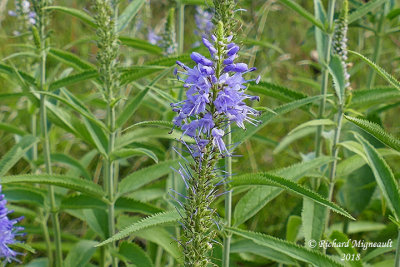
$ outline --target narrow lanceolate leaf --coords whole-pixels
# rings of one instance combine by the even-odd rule
[[[113,242],[121,239],[127,237],[133,233],[137,231],[151,227],[156,226],[167,223],[175,222],[175,221],[179,220],[180,216],[178,212],[176,211],[167,211],[169,212],[159,213],[154,215],[143,219],[122,230],[110,238],[104,241],[97,245],[98,246],[102,246],[111,242]]]
[[[74,190],[94,196],[99,198],[103,198],[104,193],[101,186],[90,181],[84,180],[80,178],[66,176],[53,174],[53,175],[44,174],[34,175],[26,174],[22,174],[24,175],[4,176],[1,180],[2,184],[10,184],[29,183],[46,184],[58,186]]]
[[[159,47],[150,43],[145,40],[127,37],[125,36],[120,36],[119,39],[123,45],[140,50],[142,50],[148,52],[152,54],[161,55],[163,52],[162,48]]]
[[[74,246],[70,251],[65,259],[65,263],[64,261],[65,266],[86,267],[89,262],[93,254],[94,254],[96,250],[95,245],[99,244],[98,243],[97,241],[87,240],[82,240],[75,244]]]
[[[232,134],[233,143],[237,144],[239,145],[252,136],[259,130],[266,125],[273,119],[278,116],[289,112],[320,99],[323,96],[318,95],[290,102],[279,107],[273,110],[275,113],[270,112],[266,112],[256,119],[261,120],[261,124],[255,125],[249,125],[245,131],[237,131]]]
[[[378,7],[384,3],[388,1],[389,0],[372,0],[367,3],[362,5],[362,6],[357,8],[352,12],[349,14],[348,18],[348,22],[349,24],[361,18],[369,12],[373,10]]]
[[[94,19],[89,15],[81,10],[76,9],[67,7],[59,6],[48,6],[50,7],[46,7],[46,9],[50,9],[62,12],[73,16],[79,19],[89,25],[93,27],[96,27],[96,24]]]
[[[28,133],[21,129],[11,124],[5,123],[1,123],[0,121],[0,130],[14,134],[16,134],[22,136],[27,135]]]
[[[399,189],[391,168],[389,166],[383,158],[378,152],[366,139],[359,135],[356,135],[357,140],[362,144],[367,158],[368,159],[368,163],[373,172],[378,185],[380,188],[388,204],[397,220],[398,222],[400,218],[400,198]]]
[[[144,98],[147,94],[151,87],[155,85],[158,82],[166,75],[170,72],[170,69],[166,69],[168,70],[165,70],[147,85],[145,89],[143,90],[133,98],[125,105],[123,110],[116,120],[116,128],[118,128],[122,126],[136,111],[138,109]]]
[[[120,32],[124,29],[135,16],[137,13],[141,8],[145,2],[145,0],[136,0],[134,1],[133,1],[129,4],[118,18],[117,25],[117,31]]]
[[[334,211],[351,219],[354,219],[349,213],[342,208],[336,204],[322,197],[318,194],[301,185],[287,179],[281,177],[266,173],[256,175],[252,176],[240,177],[234,177],[233,176],[231,186],[238,186],[247,185],[245,186],[254,185],[258,185],[275,186],[280,187],[310,199],[331,209]]]
[[[400,91],[393,87],[378,87],[378,88],[358,90],[353,91],[350,105],[352,108],[357,107],[369,107],[376,104],[387,103],[390,101],[400,101]]]
[[[125,158],[129,158],[135,156],[147,156],[154,160],[157,164],[158,163],[158,159],[154,152],[151,151],[151,150],[143,148],[138,148],[132,149],[128,148],[126,149],[120,149],[113,152],[112,152],[111,156],[111,160],[113,160]]]
[[[377,64],[373,62],[369,59],[362,55],[354,51],[349,50],[348,52],[352,54],[356,55],[362,59],[364,61],[371,67],[384,79],[399,90],[400,90],[400,82],[391,75],[385,71],[382,67],[378,66]]]
[[[301,99],[307,97],[307,95],[301,93],[280,85],[275,84],[266,82],[261,82],[257,84],[253,82],[249,84],[248,90],[249,90],[256,93],[261,94],[272,97],[285,102],[288,102]]]
[[[329,119],[318,119],[309,121],[306,122],[301,124],[289,132],[288,135],[291,135],[303,129],[315,126],[319,126],[324,125],[322,126],[336,125],[334,124],[336,123]]]
[[[58,49],[52,48],[50,48],[49,52],[49,56],[51,56],[67,65],[79,70],[94,70],[95,66],[92,64],[88,62],[83,60],[79,57],[73,53]]]
[[[125,258],[125,259],[129,261],[136,266],[147,267],[153,267],[154,265],[151,260],[149,256],[141,247],[134,243],[130,242],[122,242],[122,243],[119,248],[119,252],[117,252]]]
[[[338,253],[340,255],[354,255],[352,259],[348,262],[350,266],[355,267],[362,267],[363,265],[361,261],[361,258],[356,257],[358,253],[356,249],[353,246],[351,241],[345,234],[338,231],[333,231],[333,232],[330,237],[331,242],[335,241],[337,243],[348,243],[349,245],[348,247],[344,246],[335,247],[335,249]]]
[[[344,70],[340,57],[337,55],[333,55],[331,58],[328,68],[329,71],[333,79],[333,80],[335,91],[339,101],[339,104],[343,104],[346,82]]]
[[[23,81],[27,82],[29,85],[36,86],[36,79],[28,74],[24,72],[20,71],[17,71],[12,67],[2,64],[0,64],[0,73],[3,73],[12,76],[12,75],[16,75],[22,77],[23,79]]]
[[[384,130],[382,127],[375,123],[367,120],[353,117],[345,115],[345,118],[364,130],[388,146],[400,152],[400,140]]]
[[[276,187],[266,187],[262,188],[256,187],[248,191],[238,202],[235,207],[234,214],[234,220],[235,226],[239,225],[246,221],[253,216],[259,211],[268,203],[279,195],[284,190]],[[333,158],[327,157],[320,157],[315,159],[305,162],[298,163],[288,167],[281,169],[271,171],[271,174],[278,175],[287,179],[294,181],[296,181],[310,172],[334,160]],[[244,174],[237,177],[240,177],[259,175],[262,175],[262,173],[255,174]]]
[[[315,266],[334,267],[344,267],[344,265],[340,262],[335,259],[325,255],[319,252],[308,249],[300,246],[294,243],[285,241],[265,234],[248,231],[229,227],[225,228],[230,232],[240,236],[247,239],[251,240],[257,244],[267,247],[280,252],[293,258],[301,261],[309,263]]]
[[[174,125],[171,121],[143,121],[134,124],[124,129],[123,131],[126,131],[132,128],[138,127],[141,126],[155,126],[172,129]]]
[[[267,258],[279,263],[281,263],[290,266],[297,266],[298,264],[296,260],[290,257],[285,254],[268,247],[263,246],[256,243],[251,240],[245,239],[234,242],[234,243],[231,244],[231,250],[230,248],[231,253],[251,253],[257,255],[261,257]]]
[[[94,78],[98,77],[98,73],[97,70],[87,70],[58,80],[50,84],[49,89],[51,91],[53,91],[57,89],[75,84],[79,82],[85,81]]]
[[[155,180],[171,172],[171,167],[176,168],[181,160],[171,160],[169,161],[165,161],[149,167],[144,168],[134,172],[126,177],[120,182],[118,186],[119,190],[118,195],[123,195],[132,192],[136,190],[142,186]]]
[[[280,2],[281,2],[295,11],[300,15],[309,21],[314,25],[324,31],[325,31],[323,24],[318,20],[309,12],[293,0],[280,0]]]
[[[25,154],[33,145],[39,141],[36,137],[30,135],[24,137],[16,144],[1,158],[0,163],[0,177],[4,176]]]

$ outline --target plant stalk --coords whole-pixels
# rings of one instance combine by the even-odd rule
[[[48,185],[50,204],[50,210],[53,227],[54,234],[55,250],[55,267],[62,267],[63,265],[60,223],[59,225],[58,211],[55,198],[54,188],[51,184],[49,187]],[[50,149],[50,142],[48,134],[47,121],[46,99],[46,95],[41,94],[40,99],[40,116],[43,144],[44,161],[45,163],[46,173],[50,175],[52,174],[51,162]],[[46,50],[46,44],[45,29],[44,18],[42,15],[40,26],[40,35],[42,47],[41,51],[40,74],[40,87],[42,91],[46,91],[45,85],[46,79],[46,61],[47,57]]]
[[[232,208],[232,192],[230,191],[230,187],[228,183],[226,183],[225,186],[225,191],[229,191],[229,192],[225,194],[225,212],[226,226],[229,227],[231,226]],[[232,233],[225,233],[223,240],[223,250],[222,267],[229,267],[230,265],[230,246]],[[226,173],[229,177],[227,180],[231,178],[232,172],[232,157],[226,157],[225,164],[225,169]],[[231,127],[229,124],[227,132],[228,130],[227,138],[226,140],[227,144],[232,144]]]
[[[338,145],[340,141],[340,137],[342,125],[343,117],[343,107],[344,106],[340,105],[337,115],[337,126],[335,130],[334,137],[334,142],[333,142],[331,155],[334,159],[330,170],[329,181],[330,181],[328,195],[328,200],[330,201],[332,200],[335,182],[336,174],[336,170],[338,161],[337,156],[338,158],[339,149]],[[328,208],[325,223],[325,229],[327,229],[329,222],[329,217],[330,211]]]
[[[336,0],[329,0],[327,19],[329,32],[326,34],[328,35],[324,57],[321,61],[329,65],[332,43],[332,37],[333,33],[331,32],[333,24],[335,5]],[[318,119],[322,119],[324,116],[326,103],[326,99],[329,77],[329,71],[325,66],[322,73],[321,90],[322,99],[320,103],[318,115]],[[316,135],[315,144],[315,157],[319,157],[321,155],[322,141],[322,136],[323,126],[318,126]]]
[[[383,35],[384,31],[385,9],[385,4],[382,8],[381,14],[378,23],[375,35],[375,39],[374,52],[372,57],[372,61],[378,64],[382,49]],[[374,85],[375,80],[376,76],[376,71],[373,69],[371,69],[369,75],[368,74],[367,88],[369,89],[373,87]]]
[[[396,248],[395,261],[395,267],[400,267],[400,228],[398,231],[398,235]]]
[[[184,13],[185,5],[180,2],[182,1],[177,0],[177,13],[178,21],[177,34],[178,52],[179,55],[183,53],[184,43]]]

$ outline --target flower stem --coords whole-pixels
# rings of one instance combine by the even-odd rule
[[[55,266],[59,267],[63,266],[62,252],[61,241],[61,234],[57,208],[55,198],[54,188],[51,184],[49,187],[48,185],[50,204],[50,210],[53,227],[55,247],[56,251],[55,256]],[[46,95],[41,94],[40,99],[40,117],[42,134],[44,159],[46,171],[47,174],[52,174],[51,162],[50,149],[50,142],[48,134],[47,121],[46,99]],[[40,57],[41,55],[40,68],[40,87],[41,91],[46,91],[45,85],[46,79],[46,57],[47,59],[46,48],[45,21],[44,14],[40,18],[40,35],[42,47]]]
[[[337,157],[338,157],[339,149],[338,144],[339,144],[342,125],[343,115],[343,107],[342,104],[339,108],[337,115],[337,126],[335,130],[334,137],[334,142],[333,142],[331,155],[334,159],[330,170],[329,180],[330,184],[329,187],[328,200],[332,200],[333,193],[335,184],[336,173],[336,169],[338,160]],[[330,211],[328,208],[325,223],[325,229],[327,229],[329,222],[329,217]]]
[[[375,34],[375,39],[374,52],[372,57],[372,61],[378,64],[382,49],[382,45],[383,37],[384,30],[385,10],[385,4],[382,8],[380,16]],[[374,69],[371,69],[369,75],[368,74],[367,88],[369,89],[373,87],[374,85],[375,79],[376,77],[376,73]]]
[[[398,231],[398,236],[396,248],[395,261],[395,267],[400,267],[400,228]]]
[[[231,226],[232,208],[232,192],[228,190],[230,190],[229,184],[227,182],[225,185],[225,191],[229,191],[225,195],[225,212],[226,226],[229,227]],[[230,263],[230,251],[231,233],[227,233],[224,235],[223,242],[223,250],[222,267],[228,267],[230,266],[229,261]],[[230,178],[232,174],[232,157],[228,156],[225,161],[225,169],[226,173]],[[229,124],[228,128],[227,141],[226,139],[227,144],[232,144],[231,127]]]
[[[327,87],[328,89],[329,71],[325,66],[322,73],[321,90],[322,99],[320,103],[318,115],[318,119],[322,119],[324,116],[326,103]],[[327,42],[325,45],[324,57],[321,61],[329,65],[331,51],[332,41],[332,32],[330,32],[326,34],[328,35]],[[315,157],[319,157],[321,153],[322,143],[322,136],[323,126],[318,126],[317,129],[315,145]],[[327,18],[328,26],[329,31],[331,31],[333,24],[334,13],[335,5],[335,0],[330,0],[329,2]]]
[[[178,19],[177,37],[178,49],[178,54],[182,54],[183,50],[184,42],[184,13],[185,5],[180,2],[182,1],[177,1]]]

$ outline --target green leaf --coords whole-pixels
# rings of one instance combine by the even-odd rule
[[[51,83],[49,87],[49,91],[53,91],[60,88],[75,84],[79,82],[85,81],[93,78],[97,78],[98,74],[97,70],[88,70],[63,78]]]
[[[358,253],[356,249],[353,247],[352,242],[345,234],[338,231],[333,231],[333,232],[330,237],[331,242],[342,243],[346,243],[350,245],[348,247],[344,246],[342,246],[334,247],[340,256],[341,255],[345,254],[346,255],[351,254],[349,255],[354,255],[354,259],[352,259],[347,263],[351,266],[356,267],[360,267],[364,266],[361,261],[361,259],[357,260],[356,257]]]
[[[96,27],[96,24],[94,19],[89,15],[81,10],[76,9],[62,6],[48,6],[50,7],[45,7],[45,9],[49,9],[59,11],[73,16],[79,19],[89,25],[89,26]]]
[[[294,1],[292,0],[280,0],[280,2],[281,2],[287,6],[295,11],[304,18],[323,31],[325,31],[325,29],[322,23],[314,17],[311,13],[306,10],[301,6]]]
[[[65,263],[64,261],[65,266],[67,266],[86,267],[90,260],[96,249],[95,247],[98,243],[98,242],[90,240],[81,240],[72,248],[65,259]]]
[[[140,50],[142,50],[148,52],[152,54],[161,55],[163,52],[162,48],[159,47],[150,43],[145,40],[127,37],[125,36],[120,36],[119,39],[123,45]]]
[[[16,144],[1,158],[0,163],[0,177],[4,176],[25,154],[31,147],[39,141],[40,140],[35,137],[30,135],[24,137]]]
[[[36,188],[29,187],[25,186],[20,186],[16,185],[18,186],[6,186],[8,187],[2,189],[2,193],[6,196],[8,202],[12,202],[28,204],[36,204],[40,206],[44,206],[44,201],[46,197],[46,193]]]
[[[336,94],[338,98],[338,104],[341,105],[343,104],[345,93],[345,89],[346,83],[344,70],[340,57],[337,55],[333,55],[329,63],[328,69],[332,77]]]
[[[329,208],[338,213],[351,219],[355,219],[351,215],[342,208],[336,204],[322,197],[318,194],[301,185],[284,178],[270,174],[266,173],[259,173],[254,175],[233,177],[231,184],[233,186],[243,186],[256,185],[275,186],[280,187],[310,199]]]
[[[273,111],[276,113],[267,112],[263,113],[258,119],[262,122],[256,126],[250,124],[244,132],[239,130],[233,133],[232,136],[233,143],[239,145],[252,136],[259,130],[266,125],[273,119],[278,116],[289,112],[320,99],[323,96],[317,95],[319,96],[314,96],[294,101],[280,106]]]
[[[307,127],[309,128],[305,128],[298,130],[295,132],[289,135],[286,135],[279,143],[275,148],[273,151],[273,154],[278,154],[283,151],[292,143],[299,139],[311,134],[314,134],[315,132],[315,128],[313,127]]]
[[[124,129],[123,131],[126,131],[132,128],[138,127],[141,126],[157,126],[172,129],[174,125],[171,121],[143,121],[134,124]]]
[[[345,115],[345,118],[355,124],[359,127],[367,132],[383,143],[392,148],[400,152],[400,140],[384,130],[382,127],[375,123],[367,120],[353,117]]]
[[[301,226],[301,221],[302,223],[301,217],[300,217],[296,215],[291,215],[288,220],[286,230],[286,240],[292,242],[296,242],[297,237],[299,230]]]
[[[105,238],[110,235],[108,235],[108,216],[106,211],[105,210],[95,209],[86,209],[82,211],[83,215],[83,216],[82,220],[85,221],[92,230],[102,238]]]
[[[96,68],[94,65],[88,62],[83,60],[78,56],[70,52],[54,48],[50,48],[49,52],[49,56],[51,56],[67,65],[79,70],[95,70]]]
[[[372,61],[364,56],[354,51],[349,50],[348,52],[355,55],[359,57],[365,62],[369,65],[384,79],[399,90],[400,90],[400,82],[393,77],[393,76],[388,73],[382,68]]]
[[[361,18],[368,13],[374,9],[378,7],[384,3],[388,1],[386,0],[372,0],[367,3],[362,5],[361,7],[358,7],[354,10],[356,11],[351,12],[348,17],[348,24],[350,24],[355,21]]]
[[[231,250],[230,248],[231,253],[251,253],[262,257],[267,258],[280,263],[291,266],[296,266],[298,265],[297,261],[286,255],[280,252],[264,246],[258,244],[250,240],[249,240],[243,239],[245,240],[240,240],[231,244]]]
[[[151,87],[155,85],[158,82],[170,72],[170,69],[168,69],[164,71],[148,84],[145,89],[140,92],[133,98],[126,103],[123,110],[116,120],[116,128],[122,127],[125,122],[131,117],[133,116],[133,115],[140,106]]]
[[[117,25],[117,32],[121,32],[129,23],[135,16],[137,13],[141,8],[145,2],[145,0],[136,0],[134,1],[133,1],[129,4],[118,18]]]
[[[155,161],[157,163],[158,163],[158,159],[154,152],[148,149],[142,148],[128,149],[124,149],[124,148],[115,151],[111,153],[111,160],[113,160],[125,158],[129,158],[133,156],[142,156],[144,155],[149,157]]]
[[[51,154],[51,157],[52,161],[56,162],[63,163],[73,168],[76,168],[83,177],[87,180],[91,180],[91,176],[85,168],[79,161],[68,155],[59,153],[54,153],[56,154]]]
[[[327,217],[327,210],[324,206],[317,203],[309,199],[305,198],[303,200],[303,207],[301,215],[302,221],[302,229],[304,234],[305,240],[305,244],[308,244],[309,241],[312,240],[319,242],[324,232],[325,228],[325,221]],[[328,189],[325,184],[321,184],[319,189],[319,193],[324,196],[327,196]],[[318,250],[318,246],[312,249]]]
[[[253,82],[249,84],[248,90],[250,91],[268,96],[272,97],[285,102],[288,102],[301,99],[307,97],[307,95],[292,90],[286,87],[279,85],[271,83],[265,82],[259,82],[259,85]]]
[[[20,135],[21,137],[27,135],[28,133],[23,130],[22,130],[15,126],[7,123],[0,123],[0,130],[14,134]]]
[[[145,77],[149,75],[153,74],[163,69],[159,68],[145,68],[146,67],[151,67],[149,66],[158,67],[170,67],[175,65],[176,61],[187,62],[191,60],[189,54],[185,54],[180,56],[174,57],[164,57],[158,60],[152,61],[143,66],[144,68],[138,69],[127,69],[124,71],[122,71],[121,78],[121,85],[125,85],[134,81]]]
[[[400,100],[400,91],[395,88],[391,87],[381,87],[377,88],[360,90],[356,90],[352,91],[352,96],[350,105],[353,107],[369,107],[373,105],[384,103],[395,100]]]
[[[324,62],[327,49],[328,39],[328,37],[326,33],[321,29],[317,28],[315,28],[314,32],[319,63],[323,66],[326,62]],[[319,21],[324,22],[326,21],[326,16],[325,9],[321,1],[322,0],[313,0],[314,4],[314,12],[315,16]]]
[[[225,229],[229,230],[228,231],[245,238],[251,240],[257,244],[267,247],[276,251],[278,251],[295,259],[312,264],[315,266],[333,267],[344,266],[343,264],[337,261],[333,258],[316,251],[310,250],[304,247],[299,246],[294,243],[285,241],[274,237],[259,233],[229,227]]]
[[[390,167],[374,147],[365,139],[361,136],[357,134],[356,138],[363,146],[369,165],[373,172],[378,185],[380,187],[381,191],[393,213],[398,221],[400,218],[400,198],[399,189],[394,176]]]
[[[126,241],[122,242],[119,248],[119,253],[131,263],[138,267],[153,267],[154,265],[151,260],[148,254],[143,251],[143,249],[134,243],[130,243]]]
[[[171,240],[171,233],[166,230],[166,229],[159,227],[153,227],[151,228],[147,228],[136,232],[135,235],[136,235],[141,238],[147,240],[156,244],[160,246],[167,252],[175,258],[178,262],[182,262],[182,255],[179,247],[177,242],[173,242],[173,240]]]
[[[100,246],[119,240],[128,236],[137,231],[151,227],[157,226],[162,224],[169,223],[177,221],[180,217],[179,213],[176,211],[170,211],[166,212],[160,213],[150,216],[141,220],[122,230],[116,234],[104,241],[97,245],[97,247]]]
[[[325,126],[336,125],[334,124],[336,123],[329,119],[314,119],[316,120],[311,120],[301,124],[289,132],[288,135],[289,136],[295,133],[296,133],[300,130],[311,127],[324,125]]]
[[[165,161],[139,170],[134,172],[126,177],[120,182],[118,186],[119,190],[118,195],[119,196],[132,192],[149,183],[161,177],[166,175],[172,171],[170,167],[177,168],[181,160],[168,160],[170,161]]]
[[[3,73],[12,76],[19,76],[23,78],[23,81],[26,81],[29,85],[36,86],[36,79],[28,74],[24,72],[15,70],[15,68],[2,64],[0,64],[0,73]]]
[[[64,175],[51,174],[53,175],[45,174],[39,174],[35,175],[29,174],[22,174],[20,175],[8,176],[4,176],[1,180],[2,184],[32,183],[45,184],[53,185],[74,190],[94,196],[102,199],[104,195],[102,188],[98,185],[90,181],[84,180],[80,178],[66,176]]]
[[[387,17],[390,21],[391,20],[395,18],[400,15],[400,8],[396,8],[392,9],[387,15]]]
[[[271,187],[256,187],[248,191],[238,202],[235,207],[234,213],[234,217],[235,227],[241,224],[256,214],[260,210],[268,203],[276,197],[283,191],[281,188]],[[281,169],[271,171],[271,173],[277,175],[296,181],[311,171],[324,165],[332,161],[333,159],[329,157],[320,157],[310,161],[298,163],[288,167]],[[255,174],[244,174],[237,177],[243,177],[259,175],[263,173],[259,173]]]

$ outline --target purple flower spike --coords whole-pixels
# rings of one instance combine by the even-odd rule
[[[201,64],[205,66],[212,66],[213,64],[213,62],[202,55],[196,52],[192,52],[191,57],[192,60],[199,64]]]
[[[14,225],[24,218],[22,217],[10,220],[7,216],[12,212],[7,209],[6,204],[7,202],[3,194],[0,194],[0,260],[4,259],[5,261],[10,263],[12,260],[17,261],[16,257],[19,253],[16,252],[9,248],[9,245],[13,244],[17,242],[15,237],[22,234],[18,232],[24,229],[21,227],[17,227]],[[0,193],[1,191],[1,185],[0,187]]]
[[[203,37],[202,39],[203,43],[205,46],[209,51],[212,57],[213,57],[216,52],[217,54],[217,51],[215,47],[213,46],[209,40]]]
[[[223,130],[215,128],[212,131],[213,141],[213,145],[217,146],[221,154],[225,154],[225,153],[229,155],[229,152],[226,147],[224,142],[223,142],[222,138],[224,135],[225,134]]]
[[[237,63],[235,66],[234,71],[236,72],[240,72],[240,73],[248,71],[248,67],[247,64],[243,63]]]

